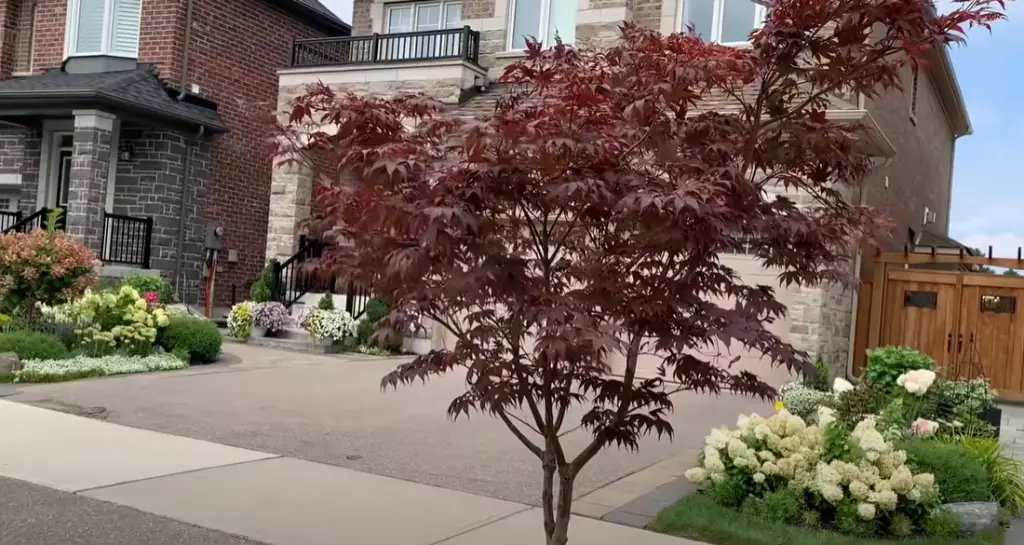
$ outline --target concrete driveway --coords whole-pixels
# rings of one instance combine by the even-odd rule
[[[399,360],[305,355],[228,343],[224,362],[180,372],[108,378],[49,385],[24,385],[5,399],[104,419],[114,423],[329,464],[522,503],[539,504],[539,462],[514,439],[500,422],[480,414],[455,423],[446,418],[447,403],[463,390],[458,374],[384,393],[379,390],[379,379],[397,364]],[[676,434],[674,442],[650,437],[643,440],[638,454],[610,448],[592,460],[575,485],[578,497],[666,458],[699,449],[710,426],[735,423],[737,413],[770,410],[766,405],[748,399],[676,394],[676,410],[671,418]],[[570,453],[578,451],[589,440],[586,433],[578,430],[566,438]]]

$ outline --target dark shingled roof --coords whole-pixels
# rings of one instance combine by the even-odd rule
[[[918,247],[924,247],[947,248],[958,249],[962,247],[970,251],[974,250],[947,236],[924,230],[919,233],[915,245]]]
[[[68,73],[61,70],[53,70],[40,75],[15,78],[0,82],[0,108],[8,101],[20,103],[35,100],[91,100],[119,109],[128,110],[135,113],[196,126],[202,125],[213,131],[222,132],[229,129],[218,117],[215,109],[189,101],[201,103],[202,99],[174,100],[169,93],[178,92],[169,88],[159,79],[155,64],[141,64],[134,70],[92,73]]]
[[[350,35],[351,31],[351,25],[345,22],[324,5],[318,0],[284,0],[284,2],[323,19],[323,21],[329,25],[335,27],[345,35]]]

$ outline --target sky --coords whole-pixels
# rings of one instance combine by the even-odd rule
[[[973,133],[958,140],[956,145],[953,184],[953,197],[949,235],[972,247],[985,248],[992,245],[996,254],[1014,258],[1018,246],[1024,247],[1024,182],[1024,100],[1020,100],[1024,86],[1024,0],[1008,2],[1008,19],[995,25],[991,34],[976,28],[969,33],[966,45],[953,47],[951,55],[972,124]],[[353,0],[320,0],[346,21],[351,22]],[[941,0],[940,10],[950,10],[951,1]]]

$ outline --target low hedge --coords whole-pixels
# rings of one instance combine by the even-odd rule
[[[901,544],[926,545],[1003,545],[1002,531],[974,538],[922,537],[906,540],[891,540],[843,535],[814,528],[788,525],[720,506],[705,495],[695,494],[684,497],[676,504],[665,509],[648,525],[648,529],[658,532],[720,545],[897,545]]]
[[[18,355],[21,360],[59,360],[68,358],[69,352],[63,341],[57,336],[52,334],[32,331],[13,331],[5,333],[0,333],[0,353],[12,352]]]
[[[24,362],[24,368],[15,374],[15,381],[21,383],[39,383],[60,382],[85,378],[158,371],[176,370],[187,368],[188,364],[169,354],[154,354],[146,357],[116,355],[100,357],[79,356],[63,360],[29,360]]]
[[[907,466],[916,473],[922,472],[932,473],[935,477],[935,482],[944,503],[979,501],[989,501],[991,495],[988,484],[989,477],[985,467],[960,445],[925,439],[906,440],[895,447],[907,452]]]
[[[203,319],[187,316],[176,316],[171,319],[167,327],[160,332],[157,343],[167,351],[182,355],[187,351],[190,362],[202,364],[211,363],[217,360],[221,354],[223,339],[216,325],[212,322]]]

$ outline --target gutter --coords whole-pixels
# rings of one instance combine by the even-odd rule
[[[147,107],[139,103],[93,90],[76,90],[42,89],[29,91],[0,92],[0,100],[23,100],[27,102],[38,102],[48,106],[54,106],[60,99],[89,101],[93,100],[102,102],[109,105],[146,114],[154,115],[166,120],[189,122],[197,126],[205,126],[218,132],[228,132],[229,128],[218,121],[212,121],[207,118],[201,118],[185,114],[177,114],[164,109]]]

